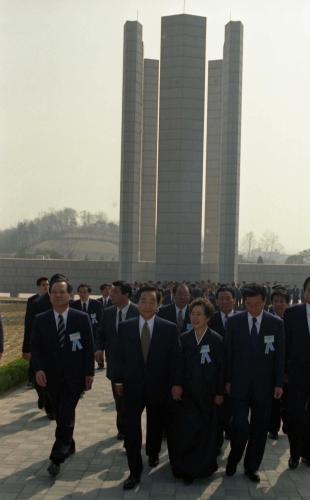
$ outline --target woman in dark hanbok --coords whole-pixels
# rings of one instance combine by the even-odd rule
[[[206,299],[201,298],[193,301],[190,305],[190,318],[193,329],[180,337],[183,354],[183,393],[181,399],[174,403],[175,409],[169,435],[169,451],[172,470],[175,476],[182,479],[187,483],[191,483],[195,478],[211,476],[217,469],[217,406],[223,404],[224,383],[223,348],[222,337],[208,327],[208,322],[212,316],[214,310],[212,304]]]

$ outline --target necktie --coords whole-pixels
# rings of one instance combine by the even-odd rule
[[[178,312],[177,323],[177,328],[179,332],[182,332],[183,328],[183,321],[184,323],[182,311],[180,308]]]
[[[119,310],[118,317],[118,328],[120,324],[123,320],[122,316],[122,312],[123,311]]]
[[[258,318],[253,317],[252,320],[253,322],[251,330],[251,341],[253,349],[256,349],[258,340],[258,333],[256,325],[257,319]]]
[[[86,305],[85,301],[82,306],[82,308],[83,312],[87,312]]]
[[[143,356],[145,364],[147,363],[148,354],[150,345],[151,338],[150,331],[149,327],[147,322],[145,320],[145,322],[142,329],[141,336],[141,344]]]
[[[225,331],[227,327],[228,316],[229,318],[228,314],[225,314],[224,325]]]
[[[61,349],[63,349],[64,345],[65,337],[65,326],[63,316],[60,314],[59,313],[58,320],[58,327],[57,331],[59,344]]]

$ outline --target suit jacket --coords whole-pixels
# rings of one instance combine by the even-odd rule
[[[0,316],[0,353],[3,353],[4,347],[4,340],[3,327],[1,315]]]
[[[142,352],[139,325],[139,317],[123,322],[119,325],[117,344],[115,352],[115,358],[114,383],[120,383],[124,384],[124,393],[125,401],[140,403],[142,401],[158,404],[167,402],[170,395],[171,386],[176,385],[182,385],[182,356],[178,333],[175,325],[155,315],[154,325],[147,363],[145,364]]]
[[[34,319],[36,315],[48,310],[52,308],[49,295],[48,293],[42,295],[36,294],[30,297],[27,302],[24,325],[24,337],[23,341],[22,352],[26,353],[30,353],[30,343],[31,335],[33,324]]]
[[[108,298],[108,299],[107,303],[104,303],[104,301],[103,297],[100,298],[96,300],[100,303],[100,304],[103,309],[107,307],[109,307],[113,305],[111,298]]]
[[[285,312],[284,317],[284,322],[286,338],[286,368],[288,379],[290,384],[304,385],[309,378],[310,362],[310,335],[307,318],[306,304],[299,304],[288,308]]]
[[[111,380],[113,380],[114,364],[114,357],[115,349],[117,338],[118,333],[116,329],[116,323],[117,307],[113,306],[104,309],[102,315],[101,321],[97,329],[96,336],[96,350],[105,350],[106,355],[107,367],[106,376]],[[137,317],[139,314],[137,307],[133,304],[131,302],[126,315],[126,320],[132,318]]]
[[[175,324],[177,324],[177,317],[176,308],[175,304],[171,304],[164,306],[160,307],[159,311],[158,312],[158,316],[162,318]],[[191,329],[191,325],[189,313],[189,307],[187,306],[183,323],[183,327],[182,328],[181,333],[188,331]]]
[[[91,323],[93,329],[94,337],[95,337],[98,326],[101,320],[102,313],[102,309],[99,302],[97,300],[93,299],[89,299],[87,314],[89,315]],[[71,307],[74,309],[82,311],[82,305],[81,300],[76,300],[72,302]]]
[[[225,337],[226,331],[222,320],[221,313],[220,311],[217,311],[212,317],[209,322],[208,325],[208,326],[223,337]],[[238,313],[236,312],[238,311],[234,311],[234,314]]]
[[[246,311],[236,314],[228,319],[225,341],[226,375],[226,382],[231,383],[231,396],[240,399],[246,399],[250,394],[252,398],[258,401],[266,401],[271,398],[275,387],[282,387],[284,380],[284,328],[282,320],[264,311],[258,336],[257,347],[254,354],[251,345],[251,339],[248,321],[248,315]],[[268,337],[273,339],[272,344],[274,351],[269,350],[267,347]]]
[[[36,316],[34,320],[31,338],[31,353],[34,372],[41,370],[45,372],[47,379],[47,388],[57,386],[64,383],[73,390],[83,390],[85,386],[85,376],[94,376],[94,349],[93,336],[89,316],[85,313],[69,308],[66,329],[64,346],[61,350],[59,343],[55,318],[53,309]],[[74,350],[74,343],[69,336],[73,334],[80,334],[80,349],[78,345]]]

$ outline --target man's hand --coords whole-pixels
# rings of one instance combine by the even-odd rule
[[[23,352],[22,355],[23,359],[30,361],[31,357],[31,353],[29,352],[30,353],[26,352]]]
[[[280,387],[275,387],[274,394],[274,398],[276,399],[280,399],[282,397],[283,393],[283,389]]]
[[[44,371],[40,370],[41,371],[37,371],[35,375],[36,383],[41,387],[46,387],[47,385],[47,381],[46,376]]]
[[[182,398],[183,390],[182,386],[174,385],[171,389],[171,395],[174,401],[180,401]]]
[[[103,362],[104,360],[104,355],[103,351],[99,350],[95,352],[95,359],[97,363]]]
[[[119,397],[123,396],[124,392],[124,388],[123,384],[114,384],[115,389],[116,393]]]
[[[221,395],[216,395],[214,398],[214,404],[218,406],[221,406],[224,402],[224,397]]]
[[[226,394],[230,395],[231,391],[231,383],[226,383],[225,386],[225,390]]]
[[[91,390],[93,382],[93,376],[86,376],[85,379],[85,389],[86,391]]]

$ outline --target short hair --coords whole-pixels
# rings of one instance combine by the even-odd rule
[[[100,292],[101,291],[108,287],[111,287],[111,285],[107,283],[103,283],[105,284],[101,284],[99,290],[100,288]]]
[[[218,299],[219,293],[223,292],[227,292],[231,294],[233,299],[235,298],[235,292],[233,288],[228,286],[222,285],[216,290],[216,296],[215,294],[216,299]]]
[[[189,306],[189,310],[190,314],[192,313],[193,309],[197,306],[202,307],[204,311],[204,313],[207,318],[211,318],[213,316],[214,312],[214,308],[212,304],[208,299],[202,298],[197,298],[191,302]]]
[[[287,304],[291,303],[290,302],[290,296],[288,292],[285,288],[275,287],[271,295],[271,302],[273,302],[274,297],[280,297],[284,298]]]
[[[178,288],[182,286],[188,288],[189,292],[190,295],[190,290],[188,285],[187,284],[187,283],[182,282],[184,283],[175,283],[172,289],[173,296],[174,295],[175,295]]]
[[[310,276],[306,278],[303,285],[303,290],[305,291],[307,286],[310,281]]]
[[[262,297],[262,301],[266,299],[267,293],[266,288],[262,285],[261,285],[254,283],[245,284],[242,290],[242,296],[243,300],[250,297],[254,297],[259,295]]]
[[[53,285],[56,283],[60,283],[65,282],[67,285],[67,291],[70,295],[72,293],[73,289],[73,288],[68,279],[64,277],[65,278],[58,277],[60,278],[55,278],[52,280],[51,281],[49,285],[49,292],[51,293]]]
[[[160,304],[162,300],[162,295],[160,291],[154,286],[142,286],[137,292],[136,299],[138,303],[140,299],[143,292],[155,292],[156,296],[157,303]]]
[[[120,288],[122,295],[123,295],[127,294],[129,299],[131,298],[132,294],[132,288],[130,284],[122,280],[117,280],[119,281],[115,281],[112,283],[114,287],[116,287]]]
[[[77,287],[77,291],[79,292],[80,288],[84,287],[87,288],[88,292],[89,293],[93,292],[92,291],[91,287],[88,284],[82,283]]]
[[[53,275],[50,279],[49,283],[51,284],[55,281],[59,282],[60,281],[69,281],[67,277],[61,273],[57,273]]]
[[[36,282],[36,285],[37,287],[41,285],[43,282],[48,281],[48,278],[44,276],[41,276],[43,277],[38,278]]]

